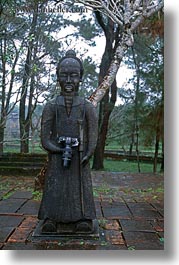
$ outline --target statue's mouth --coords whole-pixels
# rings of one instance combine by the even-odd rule
[[[70,84],[66,84],[68,85],[65,85],[65,91],[68,92],[72,92],[74,90],[74,86]]]

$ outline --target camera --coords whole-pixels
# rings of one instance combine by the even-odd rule
[[[64,136],[62,136],[58,138],[57,141],[60,144],[62,152],[62,164],[64,168],[69,168],[70,164],[71,164],[72,156],[72,148],[78,146],[79,144],[79,142],[77,138],[68,137]]]

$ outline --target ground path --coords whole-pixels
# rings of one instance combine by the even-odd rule
[[[92,172],[94,192],[94,196],[99,227],[100,236],[98,240],[71,239],[33,242],[31,235],[38,223],[37,215],[39,207],[41,194],[40,192],[34,192],[34,177],[26,177],[0,176],[0,249],[7,250],[35,249],[38,250],[44,249],[63,250],[69,249],[82,250],[143,250],[148,249],[160,250],[164,249],[164,233],[163,176],[159,174],[139,174],[111,172],[97,172]]]

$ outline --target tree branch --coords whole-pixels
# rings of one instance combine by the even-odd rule
[[[102,99],[106,92],[112,84],[114,80],[124,55],[128,48],[128,47],[132,46],[134,42],[133,37],[133,33],[136,28],[142,23],[144,19],[151,16],[162,8],[163,8],[164,2],[163,0],[158,0],[156,4],[152,1],[145,0],[141,1],[142,0],[135,0],[133,4],[131,0],[124,0],[122,6],[121,1],[108,0],[110,1],[100,0],[94,0],[88,1],[80,0],[76,2],[84,4],[85,6],[89,6],[96,10],[96,8],[107,16],[112,20],[118,25],[122,26],[120,32],[120,36],[118,44],[115,51],[114,58],[112,61],[107,74],[104,78],[102,83],[100,85],[96,90],[88,99],[96,106],[98,102]]]

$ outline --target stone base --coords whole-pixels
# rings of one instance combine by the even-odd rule
[[[57,232],[50,233],[48,232],[44,233],[41,232],[41,228],[44,222],[43,220],[39,222],[37,226],[32,234],[31,238],[32,242],[34,241],[53,240],[57,240],[65,238],[76,239],[80,238],[87,239],[91,239],[98,240],[99,238],[99,227],[97,219],[93,220],[93,231],[91,232],[74,232],[71,228],[70,230],[70,226],[66,225],[66,230],[60,231],[60,228],[57,229]]]

